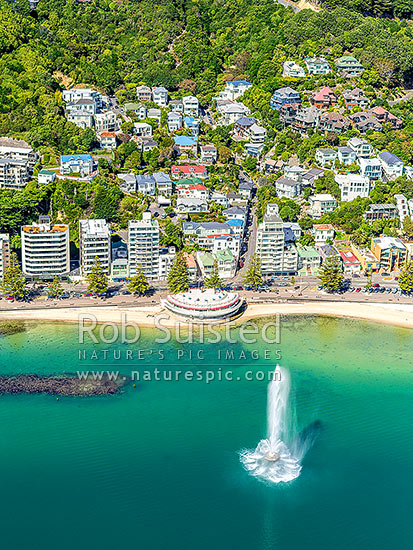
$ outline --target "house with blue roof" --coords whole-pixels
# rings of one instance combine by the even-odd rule
[[[200,130],[200,122],[193,117],[191,116],[185,116],[183,120],[184,124],[184,128],[188,129],[192,137],[196,138],[199,136]]]
[[[389,180],[393,180],[403,175],[404,164],[402,160],[395,155],[387,151],[384,151],[378,154],[378,158],[382,167],[385,177]]]
[[[155,189],[156,187],[154,175],[150,174],[137,174],[136,177],[136,192],[148,195],[151,195],[155,194]]]
[[[167,196],[171,195],[173,191],[173,183],[169,175],[160,171],[153,174],[154,180],[159,193],[162,195]]]
[[[91,154],[73,154],[71,155],[61,155],[60,160],[60,173],[69,175],[72,174],[78,174],[81,176],[89,176],[94,170],[94,163]]]
[[[283,87],[275,90],[270,101],[270,106],[272,109],[279,110],[283,105],[290,104],[297,104],[302,102],[301,98],[300,93],[294,90],[290,87]]]
[[[177,136],[173,138],[175,143],[174,145],[174,149],[179,155],[185,152],[190,152],[196,155],[197,151],[197,138],[186,136]]]

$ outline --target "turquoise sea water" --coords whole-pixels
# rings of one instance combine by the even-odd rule
[[[156,369],[233,371],[237,381],[148,381],[129,385],[121,395],[89,398],[57,398],[41,395],[0,396],[1,547],[5,549],[181,549],[281,549],[390,550],[410,548],[413,532],[412,516],[413,458],[413,330],[358,321],[307,317],[283,320],[280,344],[178,344],[154,345],[154,333],[147,329],[138,345],[97,345],[99,361],[91,358],[93,344],[78,345],[77,328],[69,325],[28,325],[28,331],[0,339],[1,373],[72,373],[85,368],[118,370],[127,375],[135,369]],[[317,419],[322,425],[320,436],[305,458],[301,476],[290,484],[269,486],[248,475],[240,464],[238,453],[244,447],[254,447],[266,433],[266,381],[245,380],[246,371],[273,370],[277,357],[291,373],[298,425],[301,429]],[[113,352],[147,349],[145,361],[113,360]],[[218,358],[228,350],[234,350],[234,359]],[[79,360],[79,349],[86,350],[87,359]],[[103,350],[109,350],[107,360],[102,360]],[[204,359],[193,358],[201,349]],[[178,349],[187,354],[178,360]],[[251,350],[261,358],[250,359]],[[162,348],[164,360],[157,354]],[[270,359],[263,358],[266,349]]]

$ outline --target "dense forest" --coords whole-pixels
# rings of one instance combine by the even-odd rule
[[[248,78],[262,90],[262,102],[266,103],[268,95],[280,82],[281,58],[315,54],[338,55],[351,50],[368,67],[364,77],[366,85],[395,87],[411,83],[413,76],[413,29],[410,21],[366,16],[356,12],[357,0],[340,1],[330,0],[327,10],[316,12],[304,10],[296,14],[271,0],[118,0],[93,0],[86,2],[71,0],[40,0],[36,11],[31,11],[27,0],[17,0],[13,3],[0,0],[1,9],[0,28],[0,133],[25,137],[36,147],[48,145],[61,152],[73,150],[88,150],[90,135],[64,120],[60,90],[69,83],[91,85],[111,94],[121,86],[132,99],[136,84],[163,85],[172,90],[192,90],[204,104],[220,89],[225,78]],[[394,6],[411,5],[411,0],[394,0]]]

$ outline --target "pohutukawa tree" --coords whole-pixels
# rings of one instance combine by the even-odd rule
[[[186,260],[182,252],[178,252],[176,256],[171,265],[169,272],[167,281],[169,288],[173,293],[177,293],[186,291],[189,287],[189,272]]]
[[[144,272],[140,266],[137,270],[136,275],[130,278],[128,285],[128,289],[131,293],[140,295],[144,295],[149,289],[149,283],[147,278]]]
[[[5,297],[9,298],[18,299],[24,297],[25,293],[25,288],[26,280],[24,275],[20,267],[16,253],[11,253],[10,257],[10,261],[9,265],[5,268],[1,285],[2,291]]]
[[[55,275],[53,280],[48,289],[48,296],[51,298],[59,298],[63,293],[63,289],[61,285],[60,279],[58,275]]]
[[[261,269],[261,261],[258,255],[254,253],[249,262],[245,277],[244,276],[243,284],[248,287],[250,287],[254,290],[257,290],[263,283],[263,279]]]
[[[413,291],[413,261],[409,261],[411,262],[406,263],[402,269],[399,276],[398,281],[400,290],[410,295]]]
[[[101,265],[101,263],[98,257],[95,257],[94,263],[91,268],[91,272],[87,276],[88,287],[88,291],[95,295],[99,295],[105,293],[108,287],[108,279]]]
[[[219,274],[218,263],[216,259],[214,262],[213,269],[210,276],[205,282],[206,286],[210,288],[218,289],[222,288],[223,284],[222,281],[219,276]]]
[[[340,259],[338,256],[328,256],[322,266],[320,270],[319,277],[324,288],[326,290],[329,292],[334,292],[339,291],[343,288],[344,284],[344,278],[343,271]]]

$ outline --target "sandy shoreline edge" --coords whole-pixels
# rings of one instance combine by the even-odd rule
[[[406,327],[413,328],[413,304],[365,304],[350,302],[328,302],[305,301],[301,303],[250,303],[246,311],[234,322],[238,324],[248,320],[277,314],[288,315],[315,315],[337,317],[344,317],[372,321]],[[125,314],[128,321],[134,322],[143,327],[154,327],[156,318],[161,318],[161,324],[166,327],[173,327],[177,320],[171,316],[160,306],[145,307],[133,306],[102,306],[95,307],[51,308],[28,309],[0,311],[0,321],[21,320],[43,322],[66,322],[77,323],[80,316],[93,315],[99,323],[121,323],[121,314]]]

